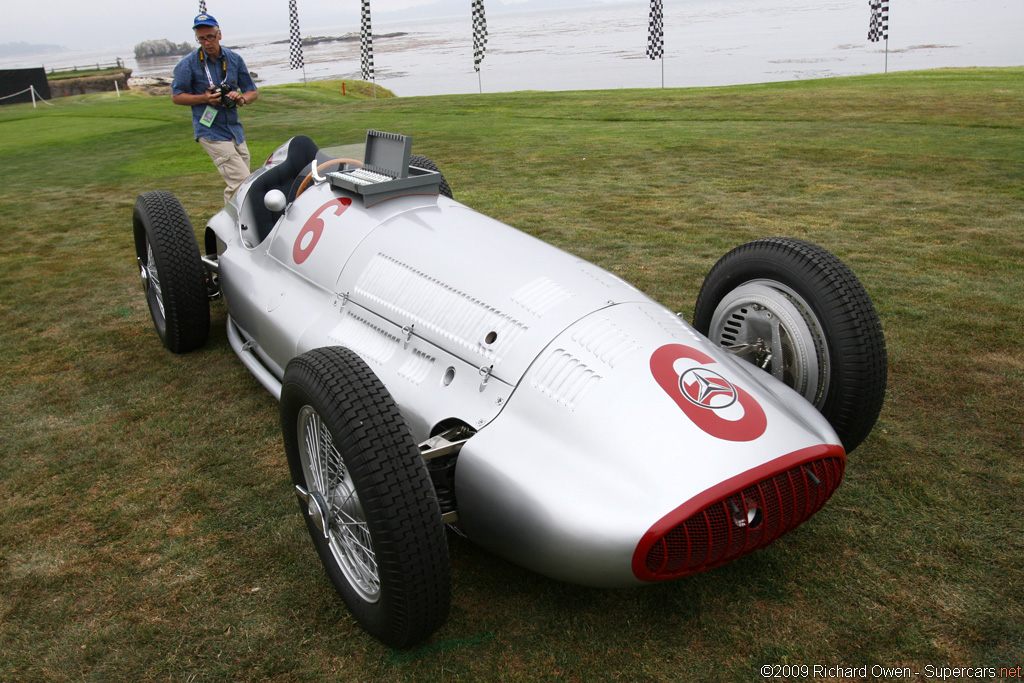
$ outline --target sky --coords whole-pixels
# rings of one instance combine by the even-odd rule
[[[15,43],[58,45],[71,49],[101,47],[105,44],[132,45],[145,40],[168,39],[174,42],[192,41],[191,21],[198,11],[198,0],[172,0],[157,2],[140,2],[136,0],[110,0],[100,3],[90,0],[47,0],[43,13],[33,2],[5,2],[4,21],[0,23],[0,44]],[[232,36],[243,37],[286,31],[288,24],[288,0],[207,0],[207,8],[220,22],[224,39],[230,45]],[[302,28],[333,27],[350,24],[358,29],[360,0],[298,0],[298,12]],[[409,7],[431,3],[436,0],[372,0],[373,18]],[[467,16],[471,0],[465,0]]]
[[[123,51],[144,40],[168,39],[176,43],[193,41],[192,19],[198,11],[199,0],[165,0],[158,2],[140,2],[136,0],[111,0],[101,3],[90,0],[47,0],[42,11],[32,2],[5,2],[4,21],[0,23],[0,46],[9,43],[61,46],[69,50],[112,48],[110,58],[127,56]],[[206,0],[207,8],[220,21],[225,44],[232,46],[238,40],[268,35],[287,36],[288,0]],[[317,35],[318,30],[358,30],[360,0],[297,0],[303,36]],[[471,0],[372,0],[374,31],[387,30],[388,22],[399,22],[423,11],[422,6],[442,2],[450,8],[463,8],[468,22]],[[944,0],[944,4],[956,6],[958,17],[979,19],[976,8],[980,5],[1008,16],[1019,17],[1024,0]],[[1024,28],[1016,18],[996,25],[994,30],[1001,42],[1013,41]],[[562,3],[604,5],[631,1],[643,6],[649,0],[530,0],[531,5]],[[712,2],[718,7],[728,7],[730,0],[665,0],[666,15],[682,4]],[[842,0],[841,4],[858,7],[866,23],[868,15],[868,0]],[[933,0],[891,0],[893,13],[904,4],[927,5]],[[809,0],[766,0],[781,9],[797,4],[805,5]],[[515,5],[528,0],[486,0],[489,13],[499,4]],[[1020,60],[1012,60],[1013,64],[1024,63],[1024,50],[1022,46]]]

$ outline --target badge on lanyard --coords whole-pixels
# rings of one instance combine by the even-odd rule
[[[200,119],[201,124],[206,127],[210,127],[212,124],[218,112],[214,107],[207,105]]]
[[[206,127],[211,127],[218,112],[217,109],[208,104],[200,119],[201,124]],[[216,88],[208,66],[205,59],[205,55],[201,47],[198,51],[200,61],[203,65],[210,89]],[[226,57],[223,52],[221,56],[223,74],[226,80],[227,72]]]

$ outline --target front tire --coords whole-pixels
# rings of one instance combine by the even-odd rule
[[[880,321],[867,293],[852,271],[832,253],[808,241],[786,238],[768,238],[744,244],[724,255],[708,274],[699,293],[694,314],[694,327],[715,342],[773,375],[809,400],[833,426],[848,453],[853,451],[866,437],[877,419],[883,403],[887,379],[887,353]]]
[[[175,353],[185,353],[202,347],[207,341],[210,323],[209,303],[205,273],[193,228],[185,210],[171,192],[154,191],[139,195],[133,211],[133,230],[140,275],[147,302],[157,333],[165,347]]]
[[[306,523],[328,577],[356,620],[372,635],[393,648],[405,648],[426,638],[445,622],[449,613],[451,585],[449,558],[439,504],[419,450],[387,389],[358,355],[342,347],[326,347],[305,353],[288,363],[282,387],[280,409],[286,453]]]

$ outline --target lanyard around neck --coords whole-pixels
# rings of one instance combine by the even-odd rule
[[[205,59],[205,54],[204,49],[200,48],[198,49],[200,60],[203,64],[210,88],[215,87],[208,65]],[[225,80],[227,76],[226,57],[222,47],[221,51],[222,71]]]

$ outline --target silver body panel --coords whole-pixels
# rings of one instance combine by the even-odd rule
[[[239,350],[243,343],[248,367],[258,358],[269,390],[291,358],[318,346],[345,345],[360,354],[390,390],[418,441],[425,440],[437,424],[454,418],[478,430],[460,452],[456,474],[459,526],[475,542],[521,565],[562,580],[604,586],[640,584],[631,568],[638,541],[660,519],[710,488],[798,451],[840,442],[826,421],[801,397],[766,374],[742,364],[714,346],[682,320],[616,276],[449,199],[435,196],[405,196],[365,208],[360,199],[326,183],[312,186],[289,206],[268,237],[252,246],[247,211],[250,180],[207,226],[217,236],[219,279]],[[740,398],[731,405],[693,412],[682,399],[680,378],[693,368],[727,379]]]

